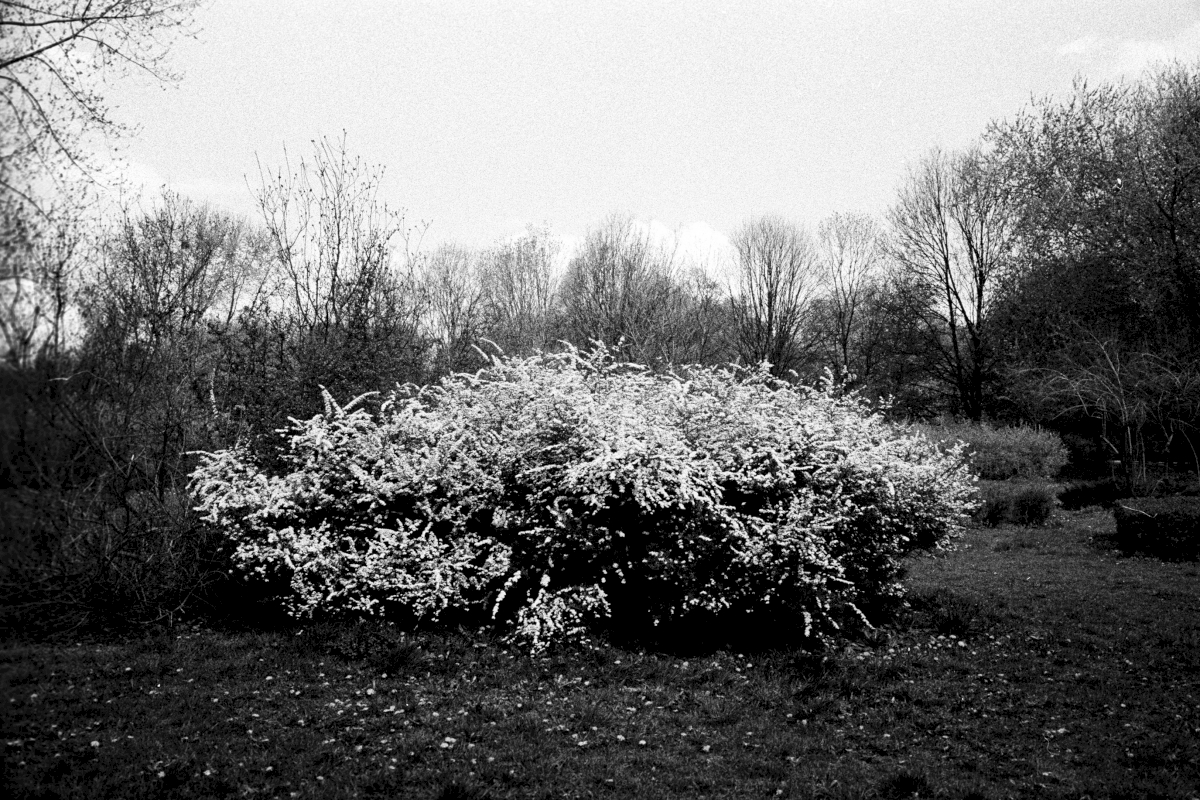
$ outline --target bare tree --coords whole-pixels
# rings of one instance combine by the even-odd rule
[[[423,332],[427,299],[420,284],[410,246],[413,230],[405,226],[403,214],[389,207],[379,196],[381,171],[347,154],[344,137],[341,141],[320,140],[294,171],[288,163],[273,172],[261,168],[262,186],[258,200],[280,274],[282,292],[275,311],[267,317],[249,321],[246,330],[255,354],[254,397],[246,404],[272,413],[254,424],[260,430],[275,430],[291,416],[302,416],[320,409],[319,385],[340,399],[385,390],[400,382],[422,382],[429,376],[431,350]]]
[[[630,217],[612,216],[588,234],[581,250],[571,261],[561,291],[566,334],[579,345],[598,340],[619,349],[623,357],[647,363],[667,360],[663,336],[674,323],[670,313],[675,306],[674,255],[655,245],[647,233],[639,231]]]
[[[261,309],[266,301],[271,282],[267,239],[260,233],[251,230],[244,219],[220,212],[168,190],[153,210],[135,215],[127,213],[116,236],[109,242],[107,256],[90,279],[86,298],[92,314],[104,312],[106,325],[117,325],[136,340],[156,340],[196,330],[204,323],[226,329],[240,310],[247,308]]]
[[[923,320],[932,347],[938,355],[939,376],[959,410],[974,421],[982,418],[985,387],[991,365],[986,323],[996,281],[1008,264],[1013,248],[1016,216],[1010,202],[1011,193],[997,163],[988,159],[978,148],[959,154],[948,154],[935,149],[911,171],[889,215],[891,231],[890,250],[908,287],[925,298]]]
[[[241,221],[168,193],[147,211],[129,211],[96,251],[76,238],[75,230],[44,231],[22,263],[36,265],[41,309],[23,319],[46,322],[48,339],[31,360],[0,373],[0,483],[29,488],[30,510],[42,515],[37,530],[46,534],[47,556],[27,565],[50,594],[37,605],[87,608],[87,596],[102,586],[122,615],[171,615],[184,598],[212,576],[201,562],[194,517],[183,491],[195,452],[231,445],[242,427],[225,400],[230,368],[242,355],[229,321],[236,311],[254,307],[267,268],[262,244]],[[79,308],[80,323],[65,336],[66,307]]]
[[[673,305],[661,317],[672,324],[664,332],[661,348],[663,360],[670,364],[725,364],[735,359],[731,334],[732,316],[728,293],[724,286],[699,267],[681,270],[670,298]]]
[[[392,209],[378,197],[382,170],[363,164],[361,159],[348,155],[344,138],[338,143],[324,138],[315,143],[311,159],[302,159],[294,172],[285,157],[285,166],[273,172],[260,168],[262,186],[257,199],[283,273],[291,311],[301,326],[323,338],[351,326],[369,324],[381,311],[398,312],[398,307],[381,307],[401,293],[411,296],[412,278],[407,250],[409,232],[402,212]],[[395,259],[395,247],[405,244],[405,259]],[[416,306],[405,309],[408,321],[415,322]]]
[[[230,306],[241,307],[253,301],[254,285],[262,281],[262,244],[246,234],[245,223],[168,192],[149,212],[129,212],[101,250],[89,254],[90,267],[66,278],[79,289],[62,298],[46,297],[51,320],[66,305],[77,306],[80,319],[70,348],[59,347],[49,368],[12,376],[14,385],[22,385],[26,406],[35,410],[43,454],[23,460],[52,484],[82,473],[114,479],[113,490],[153,491],[159,498],[183,485],[185,451],[211,445],[216,432],[214,378],[221,369],[221,349],[211,333],[229,325]],[[60,258],[74,258],[68,238]],[[61,459],[60,447],[77,455]]]
[[[91,243],[75,214],[59,214],[36,216],[21,213],[21,204],[0,202],[0,351],[11,366],[28,367],[40,356],[56,358],[62,354],[78,328],[77,310],[73,303],[78,286],[77,280],[83,255],[91,251]]]
[[[1030,393],[1061,417],[1076,413],[1092,418],[1100,424],[1100,439],[1120,465],[1122,478],[1133,492],[1140,494],[1152,491],[1148,462],[1156,456],[1169,459],[1176,440],[1182,441],[1196,469],[1200,470],[1196,422],[1200,412],[1200,372],[1193,361],[1157,353],[1125,349],[1114,339],[1101,339],[1080,330],[1077,346],[1069,353],[1063,353],[1058,367],[1024,370],[1021,376],[1029,385]]]
[[[810,237],[804,229],[779,217],[764,216],[744,224],[732,238],[738,257],[736,283],[732,291],[732,302],[740,356],[747,363],[769,362],[777,375],[800,368],[806,344],[803,337],[819,275],[816,250]]]
[[[81,167],[86,159],[82,143],[87,134],[101,132],[110,137],[123,129],[110,114],[100,90],[104,82],[133,72],[146,73],[161,81],[176,79],[166,66],[166,55],[173,34],[189,33],[190,20],[200,0],[0,0],[0,191],[16,194],[33,204],[33,182],[42,177],[60,178],[63,166]]]
[[[478,254],[460,246],[449,244],[440,247],[421,261],[419,281],[424,297],[430,339],[436,343],[439,371],[463,369],[479,334],[482,320],[483,291],[480,283]]]
[[[556,270],[561,245],[553,239],[548,228],[538,228],[531,225],[522,236],[512,241],[497,245],[482,255],[481,271],[486,335],[508,353],[545,349],[550,344],[559,277]]]
[[[821,320],[817,335],[826,360],[839,383],[865,378],[873,366],[879,328],[871,314],[881,289],[880,278],[883,238],[882,230],[871,216],[854,213],[845,214],[837,213],[822,221],[818,229],[817,244],[822,293],[818,307]]]
[[[36,352],[60,351],[66,336],[66,318],[81,254],[97,245],[84,225],[90,176],[85,142],[96,133],[112,138],[125,130],[108,112],[101,90],[105,82],[137,71],[167,82],[176,78],[165,66],[172,34],[187,33],[197,0],[0,0],[0,306],[0,328],[10,363],[27,364]]]

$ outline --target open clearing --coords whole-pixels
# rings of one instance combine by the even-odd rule
[[[3,782],[10,797],[445,797],[692,797],[1200,797],[1200,572],[1195,565],[1116,556],[1092,540],[1112,529],[1108,513],[1093,511],[1059,515],[1050,527],[968,530],[956,551],[911,563],[912,614],[824,663],[769,648],[756,653],[650,654],[606,646],[532,658],[485,637],[460,633],[380,639],[326,631],[313,634],[223,632],[189,627],[137,639],[5,644],[0,652],[5,750]]]

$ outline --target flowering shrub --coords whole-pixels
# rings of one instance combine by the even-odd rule
[[[671,623],[695,613],[767,612],[815,640],[824,642],[878,601],[900,596],[899,560],[910,551],[945,546],[973,508],[975,489],[960,447],[941,450],[923,437],[890,426],[853,396],[785,385],[765,373],[695,367],[679,375],[657,375],[638,365],[612,362],[603,352],[494,360],[490,368],[391,397],[376,417],[327,397],[325,414],[294,424],[285,475],[266,475],[239,449],[204,455],[191,489],[205,518],[234,537],[237,563],[260,575],[287,579],[291,613],[342,610],[373,613],[399,609],[429,622],[450,609],[491,619],[534,650],[588,632],[598,621]]]

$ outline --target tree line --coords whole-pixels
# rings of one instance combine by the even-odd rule
[[[88,398],[84,406],[127,410],[142,428],[164,413],[154,437],[163,451],[203,446],[195,431],[266,438],[292,416],[316,412],[318,385],[344,397],[479,367],[490,352],[513,354],[603,342],[628,359],[666,369],[679,364],[770,363],[776,374],[811,383],[825,376],[874,398],[891,398],[893,414],[1048,423],[1076,436],[1075,445],[1130,464],[1194,455],[1200,296],[1196,234],[1200,109],[1197,69],[1176,64],[1160,68],[1135,84],[1076,85],[1070,97],[1037,100],[1014,118],[992,124],[975,145],[960,151],[932,150],[911,167],[885,217],[835,213],[813,230],[777,216],[754,217],[733,232],[731,264],[717,275],[666,247],[628,216],[612,215],[594,226],[568,259],[550,230],[536,227],[490,248],[418,248],[421,231],[379,198],[380,170],[349,155],[344,140],[320,140],[294,167],[262,168],[257,198],[261,217],[253,223],[167,191],[149,210],[130,210],[98,240],[68,214],[35,214],[11,197],[5,206],[4,303],[0,323],[10,384],[42,375],[43,391]],[[16,459],[11,435],[5,455],[8,481],[26,481],[33,453]]]

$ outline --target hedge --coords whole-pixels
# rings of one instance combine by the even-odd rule
[[[981,506],[975,514],[976,521],[988,526],[1007,524],[1023,526],[1035,526],[1044,524],[1050,517],[1057,504],[1053,486],[1042,483],[996,482],[982,482],[980,486],[981,494]]]
[[[1123,500],[1112,510],[1117,524],[1114,542],[1118,548],[1129,553],[1141,553],[1169,560],[1198,560],[1200,556],[1200,497],[1168,497]]]

